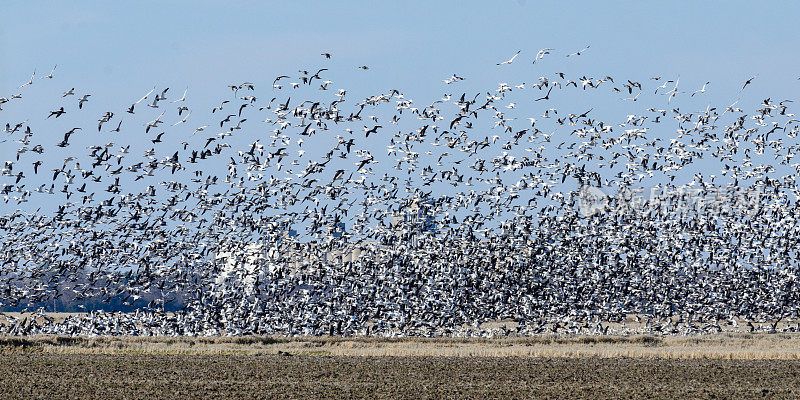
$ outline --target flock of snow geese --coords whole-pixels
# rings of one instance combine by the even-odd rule
[[[455,74],[443,80],[444,96],[420,105],[398,89],[356,97],[355,90],[337,88],[328,68],[337,58],[324,52],[317,67],[279,76],[263,85],[240,81],[227,87],[212,109],[191,104],[191,89],[147,88],[116,109],[100,111],[102,96],[58,85],[56,67],[45,77],[32,77],[0,102],[5,161],[0,164],[0,334],[132,335],[323,335],[458,336],[631,333],[634,317],[637,333],[692,334],[740,330],[777,332],[797,330],[800,316],[798,190],[800,124],[788,99],[747,100],[758,78],[745,79],[737,97],[719,108],[707,103],[711,82],[686,89],[678,78],[576,77],[560,71],[480,90],[470,87],[469,79]],[[47,110],[26,118],[15,114],[31,89],[43,86],[52,92]],[[532,60],[538,72],[556,51],[545,47]],[[519,53],[498,65],[498,73],[521,59]],[[370,74],[374,70],[365,65],[352,67],[356,74]],[[589,46],[566,57],[581,56]]]

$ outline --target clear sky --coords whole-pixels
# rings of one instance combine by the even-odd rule
[[[539,73],[530,62],[540,48],[549,47],[561,56],[591,44],[581,68],[591,71],[629,76],[676,75],[699,86],[708,79],[718,88],[737,87],[751,75],[761,75],[754,86],[777,91],[796,91],[800,74],[800,43],[796,31],[796,19],[800,12],[800,3],[793,1],[660,2],[646,1],[481,1],[325,2],[197,1],[114,2],[94,1],[3,1],[0,5],[0,93],[6,96],[27,80],[33,70],[45,76],[55,63],[62,83],[97,91],[121,91],[131,97],[154,85],[191,88],[196,96],[213,95],[218,87],[236,81],[269,81],[278,74],[295,71],[298,66],[320,66],[319,52],[333,53],[339,79],[358,75],[355,66],[365,64],[372,68],[365,85],[399,87],[410,93],[440,95],[440,81],[454,72],[491,85],[514,76]],[[519,63],[502,70],[495,65],[518,50],[522,50]],[[554,69],[555,56],[543,64],[542,68]]]

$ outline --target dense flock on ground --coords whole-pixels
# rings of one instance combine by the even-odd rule
[[[337,58],[323,53],[319,66],[280,76],[263,86],[239,81],[222,90],[213,109],[190,107],[192,88],[147,88],[124,106],[90,115],[91,110],[120,99],[101,99],[59,80],[56,68],[47,77],[35,76],[0,100],[4,145],[0,194],[0,305],[0,333],[19,335],[46,333],[86,335],[227,335],[231,334],[433,336],[557,333],[611,334],[629,314],[635,314],[644,332],[656,334],[708,333],[739,326],[743,330],[796,330],[800,303],[798,284],[798,122],[789,99],[747,100],[757,76],[746,80],[730,104],[697,106],[712,86],[687,87],[676,77],[571,76],[555,71],[487,88],[472,87],[467,76],[452,75],[441,82],[444,92],[440,99],[420,104],[399,88],[358,97],[336,84],[328,68]],[[45,86],[50,94],[46,112],[22,116],[37,107],[21,107],[30,89]],[[512,329],[490,330],[484,322],[513,321]],[[92,311],[62,319],[47,315],[53,311]],[[40,317],[17,317],[8,311],[39,311]],[[552,52],[545,48],[533,60],[540,65]],[[529,61],[516,56],[498,66]],[[352,67],[368,79],[369,66]]]

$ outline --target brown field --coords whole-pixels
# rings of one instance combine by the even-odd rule
[[[568,398],[800,398],[800,335],[726,335],[693,337],[548,337],[489,339],[280,338],[274,337],[203,338],[72,338],[66,337],[0,338],[0,398]]]

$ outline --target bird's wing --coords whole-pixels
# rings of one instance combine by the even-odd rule
[[[137,104],[144,100],[151,94],[152,94],[155,89],[155,87],[144,96],[141,99],[134,103],[135,104]]]

